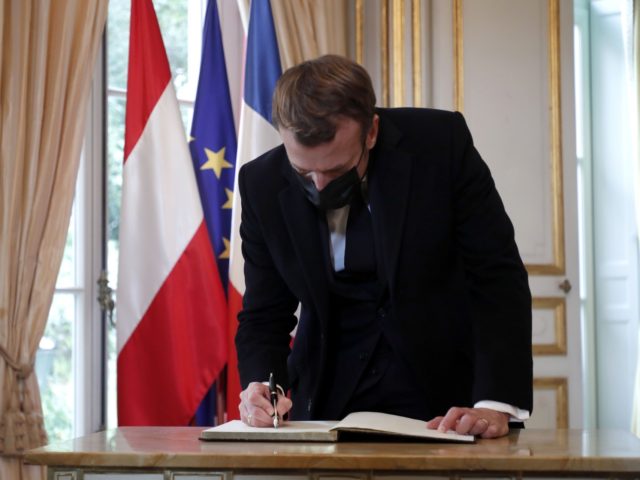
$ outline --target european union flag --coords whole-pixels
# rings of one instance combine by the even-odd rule
[[[201,67],[192,124],[190,148],[196,174],[207,226],[216,256],[219,272],[226,290],[228,279],[230,229],[237,143],[221,34],[216,1],[209,0],[204,25]]]
[[[209,0],[204,24],[201,66],[192,124],[190,147],[206,223],[218,266],[218,270],[226,293],[228,280],[230,237],[237,142],[229,91],[228,81],[217,6],[215,0]],[[203,402],[196,415],[196,425],[212,425],[215,412],[215,396],[213,387]],[[217,320],[226,324],[226,310],[219,312]]]

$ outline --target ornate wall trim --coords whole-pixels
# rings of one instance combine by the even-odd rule
[[[566,270],[564,218],[563,172],[562,148],[561,108],[560,34],[559,0],[548,0],[547,4],[548,16],[548,58],[550,130],[551,140],[550,162],[551,166],[552,222],[552,240],[553,258],[551,263],[545,264],[525,264],[529,273],[535,275],[564,275]],[[454,79],[454,103],[456,110],[464,111],[464,45],[463,16],[464,0],[452,0],[453,5]]]
[[[568,428],[568,405],[567,382],[567,378],[563,377],[543,377],[533,379],[533,386],[534,392],[537,390],[553,390],[555,394],[556,406],[556,428],[560,429],[564,429]]]
[[[566,304],[565,298],[559,297],[539,297],[533,299],[533,310],[553,310],[554,326],[554,341],[551,343],[535,343],[535,338],[532,347],[533,355],[566,355],[567,351]]]

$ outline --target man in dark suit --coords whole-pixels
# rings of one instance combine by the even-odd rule
[[[376,109],[372,82],[363,67],[343,57],[325,56],[290,68],[279,80],[274,94],[273,119],[284,143],[241,168],[239,179],[242,207],[241,232],[246,286],[236,339],[242,386],[240,409],[242,421],[253,426],[271,426],[274,412],[265,381],[271,372],[290,398],[281,395],[277,407],[279,417],[288,412],[292,419],[339,419],[353,411],[378,411],[424,419],[429,427],[492,438],[508,433],[508,422],[526,419],[532,408],[531,304],[527,275],[515,243],[513,230],[488,169],[474,147],[462,114],[426,109]],[[289,335],[297,324],[293,345]],[[295,314],[299,303],[301,307],[298,323]]]

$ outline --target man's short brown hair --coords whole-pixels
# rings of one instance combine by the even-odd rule
[[[376,99],[370,76],[362,66],[347,58],[336,55],[325,55],[318,58],[304,62],[292,67],[283,73],[276,85],[273,97],[272,120],[277,129],[282,128],[292,131],[297,142],[307,146],[313,146],[332,140],[336,132],[336,117],[343,116],[356,120],[361,126],[363,141],[371,125],[375,111]]]

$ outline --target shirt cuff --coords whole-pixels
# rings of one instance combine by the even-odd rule
[[[528,410],[520,409],[512,405],[500,402],[488,400],[483,400],[475,403],[474,408],[485,408],[490,409],[504,413],[510,414],[510,421],[522,421],[526,420],[530,417],[530,413]]]

